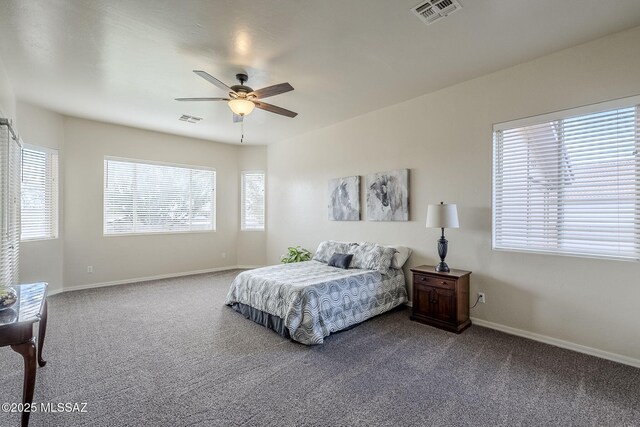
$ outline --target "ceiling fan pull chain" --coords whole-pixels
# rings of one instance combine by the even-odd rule
[[[241,123],[241,138],[240,142],[243,143],[244,135],[244,120],[242,120]]]

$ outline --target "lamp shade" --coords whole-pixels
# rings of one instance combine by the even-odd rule
[[[457,210],[457,204],[440,204],[432,204],[428,205],[426,224],[426,228],[458,228],[459,226]]]
[[[229,107],[236,115],[244,116],[249,114],[254,110],[255,104],[249,100],[240,98],[236,98],[229,101],[228,103]]]

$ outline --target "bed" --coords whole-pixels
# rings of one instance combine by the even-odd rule
[[[401,268],[390,267],[381,269],[358,268],[362,263],[355,262],[356,268],[337,268],[326,264],[319,248],[313,261],[270,266],[241,272],[231,284],[225,303],[248,318],[273,330],[285,337],[307,345],[322,344],[325,338],[332,333],[349,328],[407,302],[405,278]]]

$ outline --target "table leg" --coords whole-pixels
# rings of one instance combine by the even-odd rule
[[[38,360],[38,365],[41,367],[45,366],[47,362],[42,359],[42,351],[44,343],[47,325],[47,302],[45,297],[43,305],[40,322],[39,321],[38,336],[38,348],[37,352]]]
[[[32,339],[24,343],[15,345],[10,345],[12,349],[23,356],[24,362],[23,398],[23,403],[32,403],[34,391],[36,375],[36,346],[34,340]],[[30,412],[22,412],[21,421],[22,427],[28,426]]]

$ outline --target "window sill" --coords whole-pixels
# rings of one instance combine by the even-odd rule
[[[217,230],[196,230],[192,231],[177,231],[155,232],[147,232],[125,233],[113,233],[107,234],[103,233],[103,237],[108,237],[106,238],[114,237],[137,236],[143,236],[166,235],[171,235],[192,234],[196,234],[215,233]]]
[[[43,237],[41,238],[36,238],[22,239],[21,238],[20,243],[39,242],[47,241],[58,240],[58,237]]]
[[[584,254],[580,253],[560,252],[539,250],[517,249],[492,247],[492,250],[498,252],[506,252],[530,254],[547,255],[557,257],[557,256],[578,258],[593,259],[611,261],[640,262],[640,259],[630,257]]]

